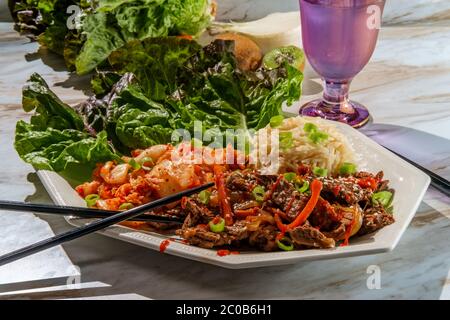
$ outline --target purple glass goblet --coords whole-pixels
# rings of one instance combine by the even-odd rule
[[[369,116],[367,108],[356,102],[349,100],[348,96],[351,81],[364,67],[370,59],[376,46],[385,0],[299,0],[300,5],[303,45],[308,60],[312,67],[321,77],[324,83],[324,91],[323,98],[311,101],[301,107],[300,114],[304,115],[321,117],[346,123],[354,127],[360,127],[367,123]]]

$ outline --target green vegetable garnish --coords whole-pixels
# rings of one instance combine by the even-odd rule
[[[328,139],[329,135],[321,131],[313,131],[308,134],[308,139],[312,141],[313,143],[317,144]]]
[[[303,128],[306,133],[315,132],[313,131],[318,131],[318,129],[316,125],[312,123],[305,123],[304,128]]]
[[[279,135],[279,142],[280,148],[285,149],[291,148],[293,145],[293,133],[291,132],[280,132]]]
[[[141,166],[143,169],[148,171],[152,169],[152,168],[147,165],[151,165],[150,166],[154,165],[154,162],[152,158],[148,157],[144,157],[140,162]]]
[[[270,120],[270,126],[273,128],[277,127],[281,125],[284,119],[285,118],[281,115],[279,115],[272,117]]]
[[[100,198],[101,197],[97,194],[91,194],[85,197],[85,199],[86,203],[88,207],[93,207]]]
[[[324,168],[316,167],[314,167],[312,171],[314,175],[315,175],[319,177],[326,177],[328,174],[328,170]]]
[[[278,246],[281,250],[288,251],[292,251],[294,248],[294,246],[292,242],[289,238],[285,237],[284,237],[280,240],[276,240],[276,242]]]
[[[392,203],[393,199],[393,195],[391,192],[387,191],[379,191],[381,192],[374,193],[372,196],[372,204],[375,205],[380,204],[386,209],[390,207]]]
[[[294,180],[296,177],[297,176],[296,173],[292,172],[288,172],[284,174],[284,179],[289,182],[295,181]]]
[[[222,218],[219,219],[221,220],[217,223],[213,223],[214,219],[209,222],[209,228],[212,232],[217,233],[223,232],[225,229],[225,220]]]
[[[131,203],[124,203],[119,206],[119,210],[128,210],[133,208],[135,206]]]
[[[342,175],[350,175],[356,173],[357,169],[356,165],[352,163],[346,162],[345,161],[339,169],[339,173]]]
[[[259,185],[257,185],[252,191],[253,196],[256,201],[261,202],[264,200],[265,192],[264,187]]]
[[[201,203],[206,205],[209,204],[211,194],[212,193],[207,190],[203,190],[198,194],[198,198]]]
[[[309,187],[309,182],[305,180],[302,185],[301,187],[297,188],[298,192],[302,193],[306,193],[304,192],[308,191]]]
[[[308,139],[314,143],[316,144],[326,140],[330,136],[324,132],[319,130],[317,126],[315,124],[311,123],[305,123],[304,128],[303,128],[306,133],[308,133]]]
[[[132,158],[128,163],[134,170],[138,170],[142,167],[141,166],[137,161],[134,161],[136,160]]]

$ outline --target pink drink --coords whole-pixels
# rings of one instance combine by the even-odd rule
[[[369,61],[376,46],[385,0],[299,0],[300,4],[303,45],[308,60],[311,65],[324,81],[324,95],[323,99],[313,101],[302,107],[300,113],[305,115],[318,116],[329,119],[344,122],[356,127],[360,126],[367,122],[369,117],[368,111],[362,105],[348,100],[348,91],[352,78],[358,74]]]
[[[375,0],[331,0],[325,5],[319,5],[317,0],[301,0],[301,12],[303,39],[303,43],[311,65],[320,75],[327,79],[351,79],[362,70],[369,60],[373,53],[378,35],[378,29],[373,27],[370,18],[372,12],[369,6],[377,4],[382,8],[385,3]]]

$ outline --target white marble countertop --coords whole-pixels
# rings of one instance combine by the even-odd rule
[[[427,299],[450,298],[450,251],[448,245],[450,238],[450,200],[431,188],[398,246],[393,252],[377,255],[248,270],[227,270],[163,254],[95,234],[64,245],[49,256],[28,260],[14,268],[6,266],[0,268],[0,299],[3,292],[39,286],[61,285],[61,280],[42,282],[27,282],[17,287],[5,285],[6,283],[67,276],[74,271],[72,264],[79,267],[85,296],[109,296],[126,298],[179,299],[206,298],[262,299],[273,298],[332,299],[344,298],[355,299],[393,299],[414,298]],[[409,127],[450,139],[450,3],[446,0],[434,0],[431,7],[426,0],[388,0],[387,23],[381,31],[378,47],[370,63],[353,82],[351,96],[369,107],[375,122]],[[65,102],[74,103],[83,99],[83,80],[69,76],[60,60],[42,50],[37,52],[38,45],[18,35],[2,13],[0,20],[0,157],[3,168],[0,172],[0,198],[20,201],[51,202],[32,168],[19,159],[12,146],[14,127],[17,120],[28,118],[20,106],[22,85],[33,71],[40,72]],[[37,239],[48,233],[59,233],[71,229],[62,218],[36,218],[32,215],[23,213],[22,225],[11,226],[11,213],[0,214],[0,233],[9,232],[9,237],[0,237],[0,252],[16,237],[17,243],[29,233],[36,232]],[[284,1],[283,5],[267,0],[251,0],[235,2],[218,1],[223,4],[219,12],[222,18],[245,19],[262,17],[266,12],[296,10],[297,1]],[[429,166],[443,174],[450,175],[450,155],[432,155]],[[56,293],[22,293],[21,298],[81,297],[73,293],[73,288],[65,287]],[[368,268],[375,265],[381,270],[381,290],[371,290],[367,288]],[[321,92],[317,78],[306,79],[303,103]],[[64,265],[67,270],[54,270],[56,265]],[[411,149],[418,147],[411,142]],[[5,4],[0,0],[0,8]]]

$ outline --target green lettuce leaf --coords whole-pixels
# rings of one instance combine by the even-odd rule
[[[36,110],[36,115],[32,116],[31,122],[38,130],[44,130],[49,127],[57,129],[64,129],[68,128],[78,130],[83,130],[84,126],[82,118],[68,105],[64,103],[51,91],[43,78],[38,73],[33,73],[23,88],[23,93],[22,102],[23,108],[26,112],[30,112]]]
[[[303,74],[286,63],[273,70],[260,69],[254,72],[244,73],[237,69],[231,43],[227,41],[216,41],[201,49],[197,43],[173,37],[167,37],[131,41],[123,47],[113,52],[109,58],[110,65],[119,73],[131,72],[136,75],[137,82],[120,93],[113,103],[107,107],[107,113],[116,115],[108,120],[109,126],[124,146],[129,148],[146,147],[157,142],[170,143],[168,132],[163,132],[161,127],[155,127],[155,119],[166,128],[176,129],[183,128],[192,132],[195,120],[202,121],[203,130],[216,128],[223,132],[228,129],[259,129],[265,127],[273,116],[282,115],[282,105],[285,103],[289,105],[300,98]],[[158,118],[162,109],[167,111],[167,121]],[[157,133],[157,139],[145,139],[145,134],[154,135],[153,127]]]
[[[102,12],[98,12],[94,14],[87,15],[83,21],[83,29],[86,39],[75,61],[76,70],[78,74],[85,74],[93,70],[96,66],[105,61],[111,52],[115,49],[125,44],[125,41],[114,17]]]
[[[168,38],[148,38],[141,41],[137,40],[130,41],[123,47],[111,53],[108,59],[110,64],[116,72],[123,74],[129,72],[135,74],[144,90],[147,96],[156,101],[160,101],[164,100],[177,89],[177,77],[188,60],[202,49],[200,45],[194,41],[173,37]]]
[[[132,1],[116,0],[99,0],[98,5],[95,12],[86,15],[83,20],[83,32],[86,40],[75,62],[77,74],[85,74],[91,71],[106,60],[111,52],[121,47],[128,42],[135,39],[141,40],[147,38],[184,34],[196,35],[205,29],[211,21],[212,17],[209,11],[209,0],[136,0]]]
[[[69,106],[61,101],[48,87],[44,80],[37,74],[33,74],[28,81],[23,90],[23,107],[26,112],[36,111],[29,123],[21,120],[16,125],[15,139],[14,146],[20,157],[26,162],[32,165],[37,169],[43,169],[57,171],[62,171],[72,164],[79,164],[93,166],[97,163],[113,159],[120,160],[119,156],[115,153],[107,138],[107,134],[104,130],[93,136],[86,130],[82,117]]]
[[[64,0],[9,0],[10,10],[16,23],[16,29],[37,38],[40,44],[63,56],[70,71],[76,70],[78,74],[86,74],[98,67],[103,67],[105,61],[111,52],[133,39],[142,39],[150,37],[160,37],[187,34],[195,36],[205,30],[212,20],[210,0]],[[72,5],[77,5],[82,11],[81,30],[69,30],[66,25],[70,15],[66,9]]]
[[[42,33],[37,37],[39,44],[46,47],[50,50],[60,55],[64,55],[64,40],[67,32],[67,28],[65,24],[59,21],[51,25]]]
[[[195,121],[202,121],[203,130],[213,130],[220,136],[228,129],[257,130],[269,124],[272,117],[282,114],[282,104],[289,105],[300,98],[303,74],[286,63],[273,70],[259,69],[253,72],[243,72],[237,68],[231,42],[218,40],[202,49],[194,42],[172,37],[146,39],[139,43],[133,41],[112,54],[110,58],[111,65],[116,68],[113,72],[98,73],[93,81],[99,94],[72,108],[60,100],[48,87],[44,80],[34,73],[23,90],[23,107],[26,112],[35,111],[29,124],[19,120],[16,130],[15,148],[23,159],[37,168],[59,171],[64,170],[72,164],[94,165],[95,163],[118,158],[118,152],[127,154],[133,149],[172,142],[172,135],[175,129],[185,129],[193,133]]]
[[[84,35],[80,32],[76,30],[71,30],[70,32],[66,33],[63,44],[63,54],[64,58],[67,68],[71,71],[75,71],[76,69],[75,63],[78,56],[84,43]]]
[[[107,94],[111,91],[113,87],[121,78],[121,77],[118,73],[106,71],[101,71],[94,74],[94,75],[91,79],[91,86],[92,90],[96,96],[101,97],[105,96]]]

